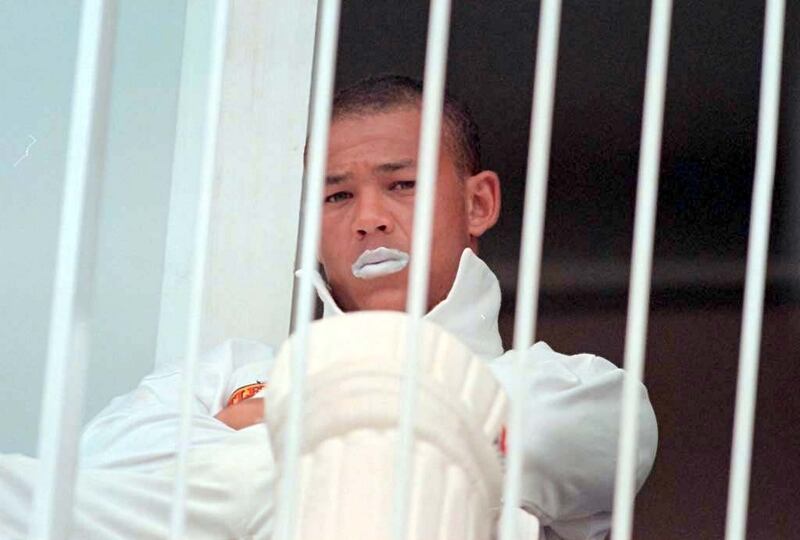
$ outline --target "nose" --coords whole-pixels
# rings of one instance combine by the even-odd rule
[[[368,192],[360,194],[355,206],[355,214],[352,226],[354,234],[360,238],[364,238],[368,235],[380,232],[386,234],[391,233],[393,229],[393,222],[390,214],[381,199],[380,195]]]

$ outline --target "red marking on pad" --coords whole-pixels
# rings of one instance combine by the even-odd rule
[[[507,433],[506,426],[502,426],[501,430],[499,435],[495,441],[495,444],[503,457],[507,454]]]

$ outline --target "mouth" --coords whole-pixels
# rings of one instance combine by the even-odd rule
[[[352,272],[355,277],[361,279],[372,279],[388,275],[402,271],[407,266],[409,259],[409,254],[399,250],[384,247],[380,247],[373,250],[365,250],[352,265]]]

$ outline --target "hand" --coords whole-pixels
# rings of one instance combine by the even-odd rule
[[[216,418],[235,430],[239,430],[263,421],[263,417],[264,407],[263,398],[250,398],[222,409],[215,417]]]

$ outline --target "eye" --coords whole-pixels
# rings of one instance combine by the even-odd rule
[[[390,190],[395,191],[403,191],[410,190],[414,189],[416,182],[415,180],[407,180],[394,182],[390,185]]]
[[[340,202],[347,199],[352,198],[352,193],[344,191],[340,191],[327,196],[324,200],[325,203],[335,203]]]

